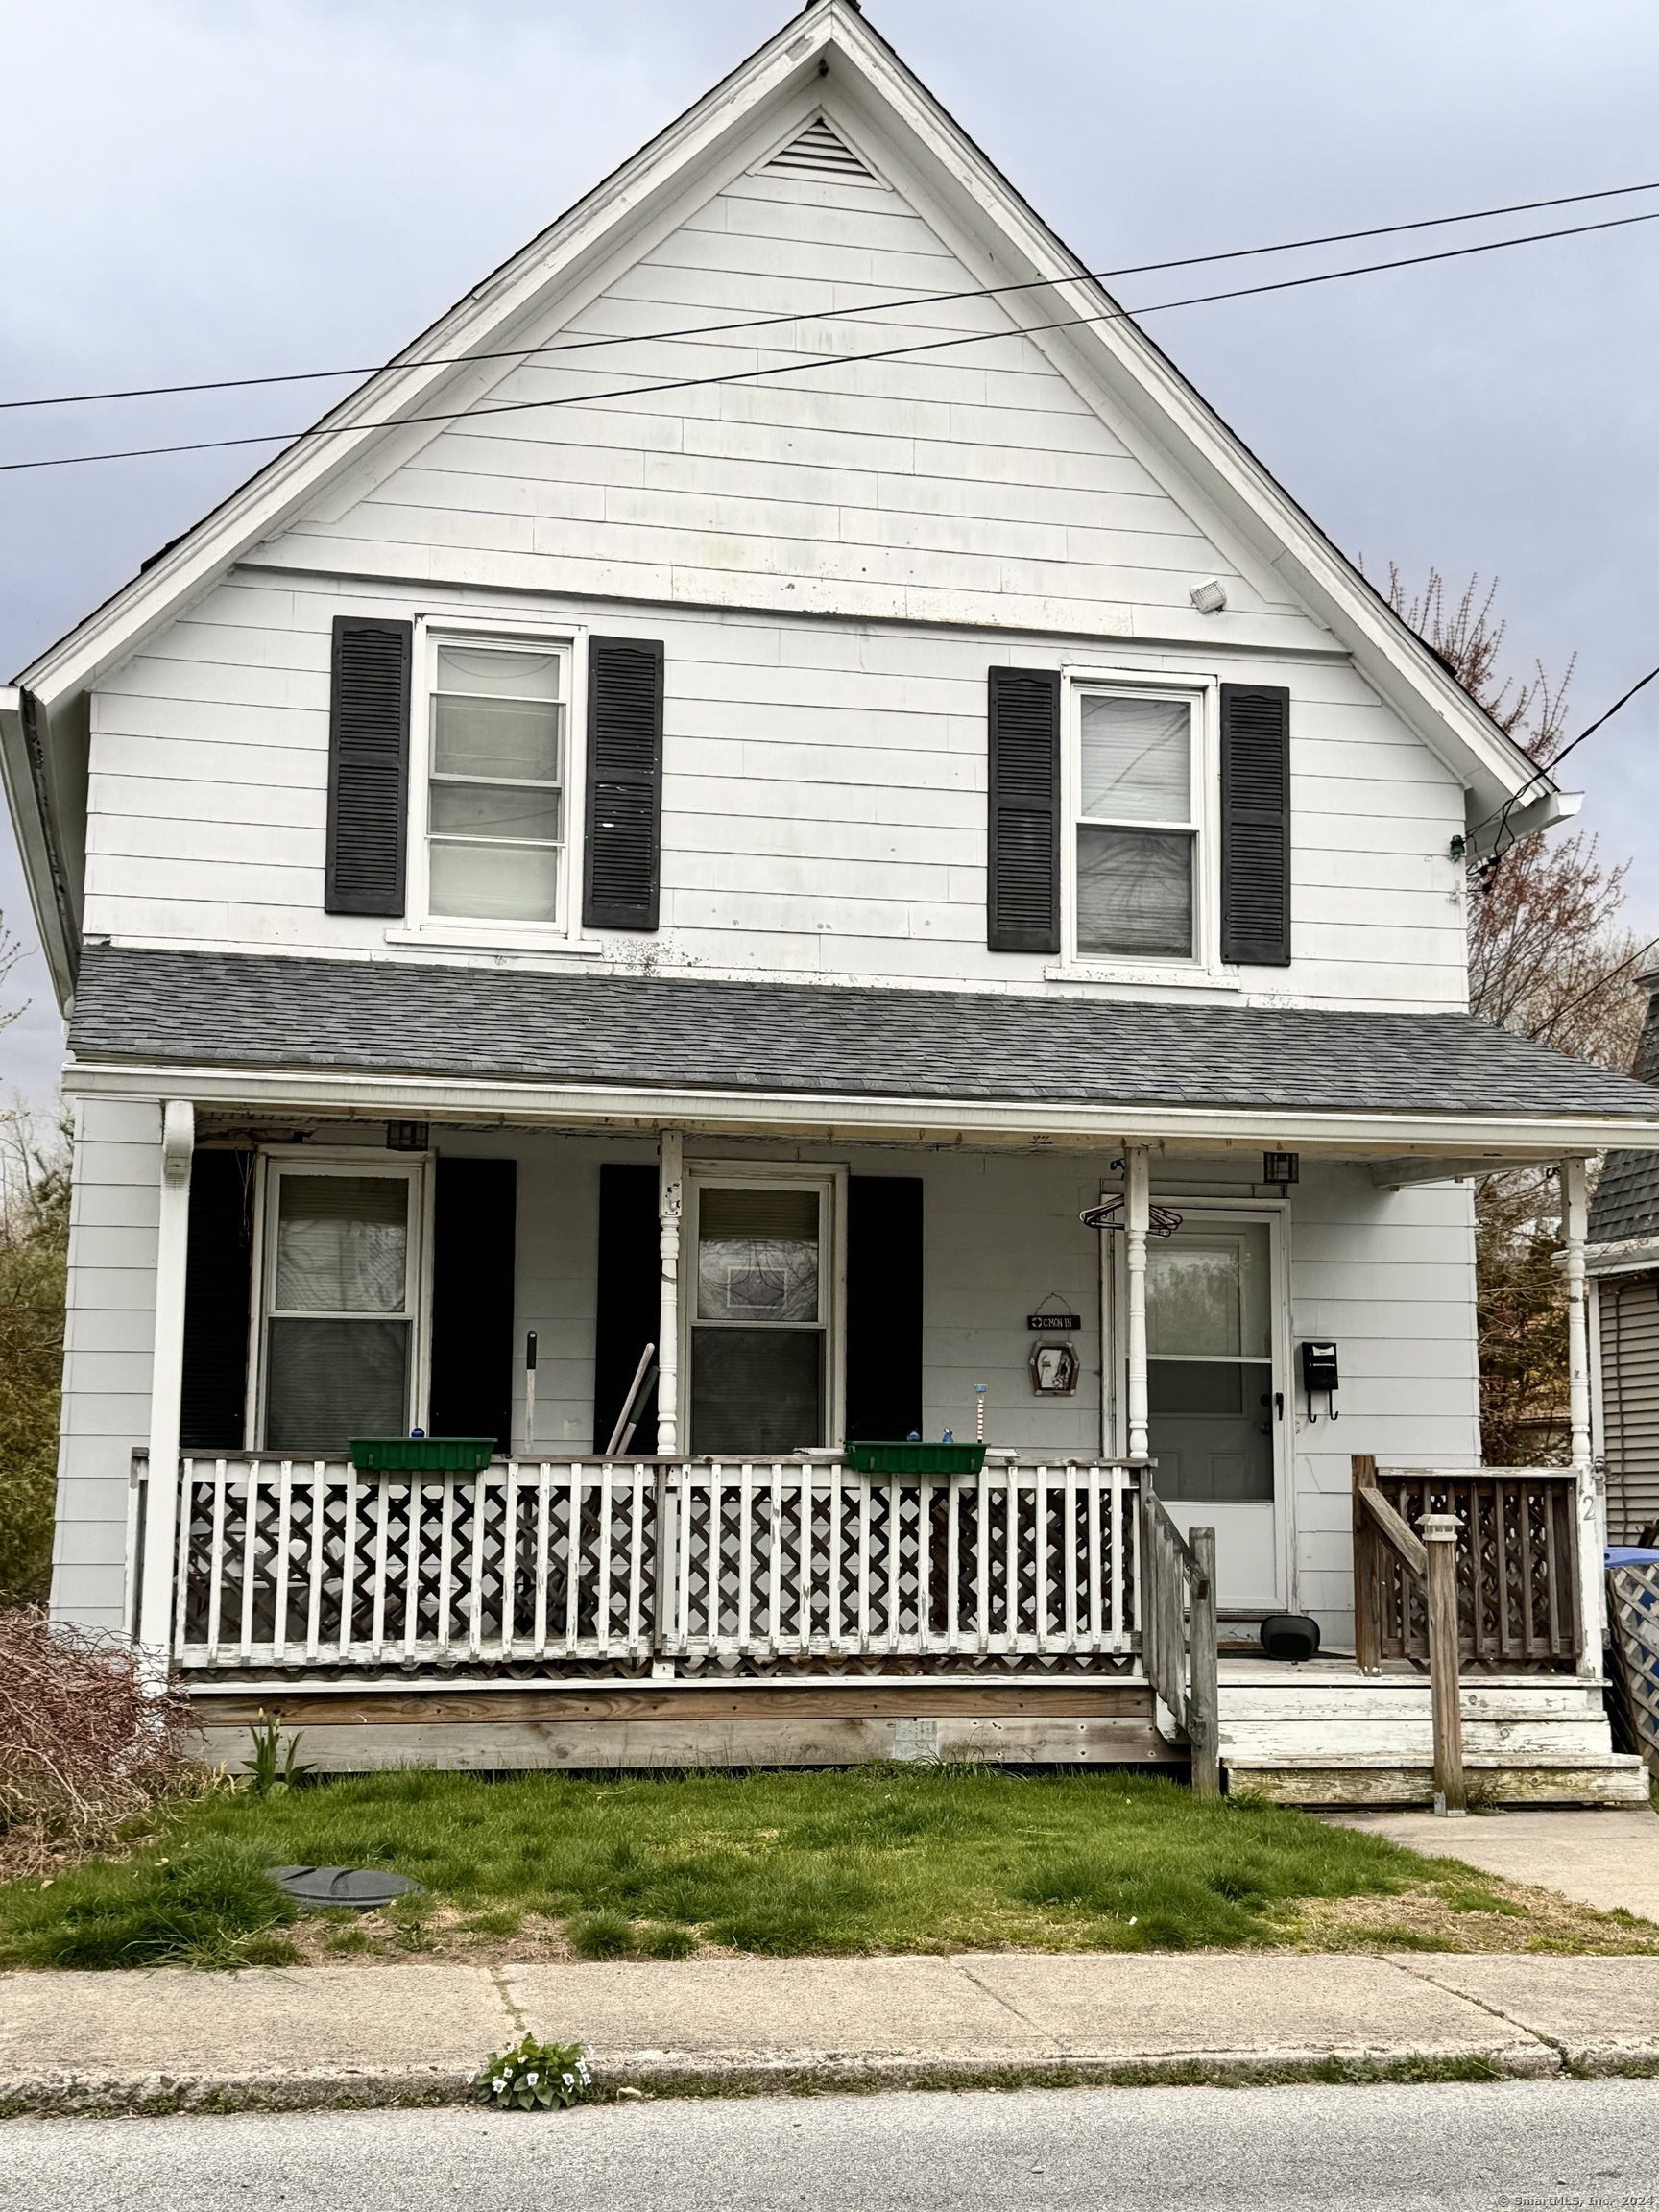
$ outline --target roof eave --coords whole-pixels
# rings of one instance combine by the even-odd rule
[[[0,777],[15,832],[31,905],[60,1010],[66,1012],[74,991],[80,952],[79,923],[58,835],[36,705],[27,692],[17,687],[0,687]]]

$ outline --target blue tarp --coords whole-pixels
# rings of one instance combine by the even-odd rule
[[[1659,1548],[1607,1547],[1604,1553],[1604,1563],[1607,1568],[1630,1564],[1644,1564],[1659,1562]]]

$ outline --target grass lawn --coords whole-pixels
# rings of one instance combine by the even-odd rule
[[[0,1965],[106,1967],[167,1962],[223,1966],[356,1957],[678,1958],[702,1950],[780,1955],[1020,1948],[1140,1950],[1299,1944],[1634,1950],[1659,1946],[1659,1931],[1622,1915],[1599,1915],[1294,1812],[1246,1800],[1204,1801],[1167,1782],[1098,1772],[1039,1775],[904,1766],[815,1772],[699,1773],[612,1780],[541,1773],[502,1781],[418,1770],[343,1779],[263,1796],[229,1787],[174,1808],[131,1840],[131,1857],[0,1887]],[[415,1878],[429,1892],[371,1915],[294,1913],[262,1870],[282,1863],[381,1865]]]

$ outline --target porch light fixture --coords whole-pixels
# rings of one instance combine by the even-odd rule
[[[1085,1226],[1107,1233],[1126,1230],[1125,1198],[1120,1194],[1098,1206],[1081,1211],[1079,1218]],[[1151,1201],[1148,1208],[1147,1235],[1156,1238],[1171,1238],[1182,1225],[1183,1215]]]
[[[1263,1151],[1262,1181],[1265,1184],[1278,1184],[1284,1193],[1289,1186],[1299,1182],[1299,1154],[1291,1151]]]
[[[1207,615],[1222,612],[1227,604],[1226,589],[1218,579],[1213,578],[1199,584],[1190,591],[1190,602],[1199,613]]]
[[[386,1148],[391,1151],[422,1152],[428,1149],[430,1126],[428,1122],[409,1120],[393,1120],[386,1123]]]

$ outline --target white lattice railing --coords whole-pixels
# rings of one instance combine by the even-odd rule
[[[341,1462],[291,1462],[250,1457],[183,1460],[174,1649],[182,1667],[443,1664],[551,1660],[790,1659],[813,1655],[1127,1654],[1138,1621],[1135,1470],[1107,1463],[996,1464],[975,1475],[905,1479],[862,1476],[823,1458],[758,1462],[554,1460],[493,1465],[478,1478],[362,1475]]]

